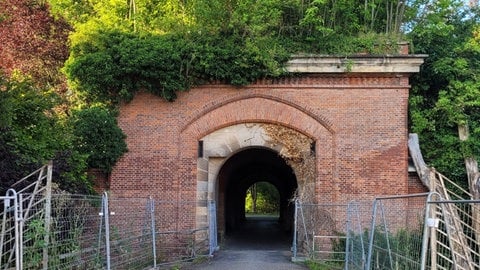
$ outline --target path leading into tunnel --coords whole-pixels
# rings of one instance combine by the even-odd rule
[[[226,269],[233,270],[247,270],[251,269],[272,270],[296,270],[307,269],[304,265],[291,262],[291,234],[284,231],[275,217],[256,216],[254,217],[247,217],[247,219],[240,228],[226,238],[220,250],[216,252],[212,258],[205,262],[187,267],[188,270],[222,270]]]

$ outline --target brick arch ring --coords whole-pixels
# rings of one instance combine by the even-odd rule
[[[295,130],[313,139],[325,137],[335,137],[335,127],[325,116],[313,113],[316,109],[303,106],[299,104],[273,96],[258,94],[253,94],[246,96],[238,96],[217,102],[214,104],[206,104],[203,110],[197,112],[191,119],[187,120],[185,125],[181,129],[181,133],[192,135],[196,138],[199,139],[212,132],[221,128],[242,123],[267,123],[281,125]]]
[[[312,139],[316,144],[316,150],[317,168],[321,168],[317,175],[328,183],[333,177],[332,161],[336,159],[335,146],[335,135],[334,128],[326,118],[314,114],[309,110],[291,102],[263,95],[252,95],[232,98],[219,103],[212,104],[196,114],[183,128],[179,139],[181,143],[184,153],[191,151],[190,155],[196,155],[191,149],[196,149],[196,142],[204,139],[211,135],[222,135],[218,133],[226,129],[238,127],[243,131],[252,132],[255,126],[262,126],[259,124],[271,124],[280,125],[298,132]],[[204,150],[206,154],[197,162],[197,198],[215,199],[216,181],[216,176],[224,161],[236,152],[247,147],[266,147],[278,152],[282,149],[276,148],[261,140],[254,141],[250,144],[246,142],[247,134],[237,136],[222,136],[223,142],[212,140],[206,143]],[[218,157],[214,161],[210,160],[211,157]]]

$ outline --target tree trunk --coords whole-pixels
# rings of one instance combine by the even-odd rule
[[[252,209],[253,213],[257,213],[257,191],[256,184],[257,183],[253,184],[251,188],[252,204]]]
[[[428,167],[425,162],[421,153],[418,136],[417,134],[410,134],[409,136],[408,145],[409,151],[418,175],[423,185],[427,187],[431,191],[435,191],[435,174],[432,178],[432,171]]]
[[[471,195],[471,199],[476,200],[480,199],[480,176],[478,167],[478,163],[475,157],[471,156],[465,156],[464,158],[466,169],[468,179],[469,191]],[[472,227],[474,231],[476,240],[479,241],[480,239],[480,208],[476,204],[472,204]],[[466,141],[469,137],[469,131],[468,124],[459,124],[458,129],[459,137],[460,141]]]
[[[473,197],[470,199],[476,199],[474,200],[480,199],[480,185],[479,181],[480,176],[478,167],[478,163],[475,157],[471,156],[465,156],[464,159],[468,179],[469,191]],[[466,141],[469,137],[469,131],[468,124],[458,124],[458,132],[460,141]]]

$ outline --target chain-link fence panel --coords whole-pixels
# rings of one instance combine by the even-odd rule
[[[347,229],[346,246],[345,269],[348,270],[363,270],[367,262],[368,240],[368,234],[371,224],[371,216],[372,202],[359,202],[353,201],[348,204],[347,213]]]
[[[347,204],[303,204],[297,201],[295,208],[295,219],[293,248],[293,260],[312,260],[327,265],[332,269],[342,269],[344,264],[347,238],[346,239],[347,213]]]
[[[209,241],[209,229],[208,225],[202,226],[197,226],[197,222],[196,218],[202,214],[197,211],[205,211],[205,220],[207,217],[207,210],[208,208],[207,201],[184,201],[180,202],[166,201],[155,201],[156,233],[157,253],[158,258],[157,261],[159,265],[191,260],[199,256],[208,256],[210,252]]]
[[[110,267],[113,269],[143,269],[154,264],[154,248],[153,244],[154,226],[154,207],[153,200],[146,198],[114,198],[110,197],[108,200],[108,208],[109,212],[108,221],[107,234],[109,238],[109,253]]]

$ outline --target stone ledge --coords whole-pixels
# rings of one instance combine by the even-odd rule
[[[338,56],[316,55],[295,55],[286,63],[286,71],[293,73],[409,73],[407,74],[419,72],[420,66],[428,55],[394,55],[374,56],[370,55]]]

